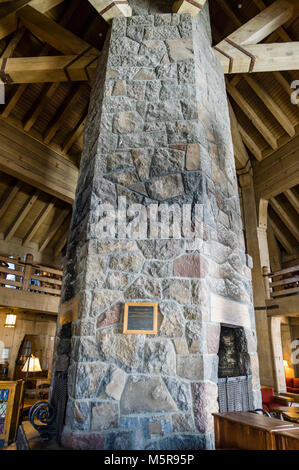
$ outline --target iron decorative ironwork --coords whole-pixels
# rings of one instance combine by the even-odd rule
[[[54,439],[56,436],[56,413],[54,407],[46,401],[39,401],[34,404],[31,408],[29,412],[29,420],[32,425],[39,433],[42,439],[46,441]]]

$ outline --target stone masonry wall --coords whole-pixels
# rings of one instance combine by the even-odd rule
[[[81,449],[194,449],[213,447],[213,421],[211,413],[217,410],[217,382],[220,323],[212,321],[210,307],[211,293],[249,305],[252,327],[245,329],[254,380],[255,402],[259,406],[259,386],[250,270],[245,252],[223,72],[211,49],[208,9],[207,5],[196,20],[189,15],[156,14],[114,19],[101,59],[93,87],[65,269],[62,303],[79,296],[79,320],[58,330],[54,371],[69,370],[69,396],[63,442],[66,447]],[[107,202],[117,209],[120,197],[126,197],[128,204],[137,203],[146,208],[152,203],[202,204],[201,235],[195,239],[156,239],[147,234],[142,238],[116,239],[108,235],[104,240],[99,237],[102,216],[100,205]],[[157,335],[122,335],[123,304],[127,301],[155,301],[159,303],[159,330]]]

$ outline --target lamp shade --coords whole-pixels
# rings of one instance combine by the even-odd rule
[[[7,328],[14,328],[16,324],[16,315],[12,314],[7,314],[6,316],[5,325],[3,325]]]
[[[42,370],[40,364],[40,362],[38,358],[32,355],[31,357],[27,359],[22,369],[22,372],[41,372]]]

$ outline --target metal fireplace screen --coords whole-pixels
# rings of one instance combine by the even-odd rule
[[[248,376],[242,376],[230,378],[231,377],[218,379],[218,390],[219,412],[245,411],[253,410],[252,387],[252,376],[250,375]]]
[[[56,441],[60,442],[62,432],[64,424],[67,401],[67,372],[56,372],[55,375],[52,394],[51,395],[51,399],[50,404],[54,407],[56,416]]]

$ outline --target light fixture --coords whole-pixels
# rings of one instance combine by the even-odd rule
[[[31,355],[31,357],[28,357],[22,369],[22,372],[41,372],[42,370],[40,364],[39,358],[35,357],[36,356]]]
[[[289,367],[288,362],[287,360],[283,360],[283,363],[284,367],[288,368]]]
[[[7,314],[6,317],[5,325],[3,325],[7,328],[14,328],[16,324],[16,315],[12,314]]]

